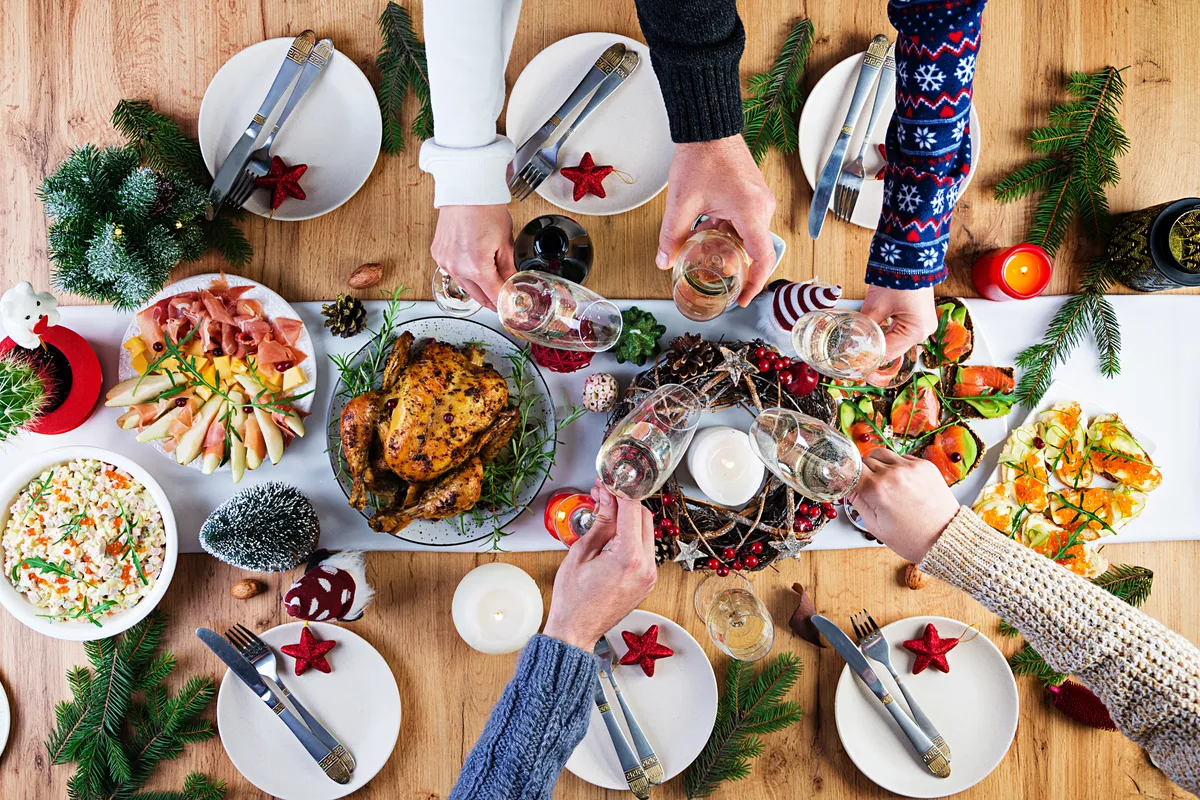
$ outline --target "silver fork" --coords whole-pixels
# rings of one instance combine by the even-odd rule
[[[864,157],[885,102],[893,94],[895,79],[895,44],[889,48],[885,58],[875,98],[866,128],[856,157],[841,168],[834,192],[833,213],[839,220],[850,221],[865,178]]]
[[[290,691],[279,678],[276,658],[272,648],[254,633],[242,625],[238,624],[226,630],[224,635],[256,669],[260,675],[277,685],[285,699],[280,701],[285,704],[290,701],[314,736],[338,758],[349,772],[353,772],[356,766],[354,756],[334,737],[323,726]]]
[[[516,199],[522,201],[531,195],[558,167],[558,157],[561,147],[575,130],[637,69],[640,59],[635,51],[627,51],[614,71],[603,80],[590,100],[570,126],[553,144],[538,151],[521,171],[513,175],[508,184],[510,191]]]
[[[325,38],[316,43],[310,53],[308,59],[277,120],[261,146],[251,153],[245,167],[231,188],[226,202],[236,208],[242,208],[256,186],[256,179],[268,174],[271,161],[271,148],[277,134],[290,115],[316,79],[324,70],[332,58],[335,49],[331,39]]]
[[[859,647],[865,655],[884,665],[899,688],[916,723],[938,749],[949,764],[951,756],[949,746],[922,710],[890,663],[889,644],[876,623],[865,609],[864,609],[851,616],[851,623],[858,640]]]

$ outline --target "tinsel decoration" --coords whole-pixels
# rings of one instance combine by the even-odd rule
[[[218,559],[241,569],[256,572],[278,572],[291,569],[306,560],[316,549],[320,532],[319,520],[310,500],[296,488],[279,482],[268,482],[241,490],[211,513],[202,527],[199,535],[201,548]]]
[[[555,373],[571,373],[587,367],[591,362],[594,356],[594,352],[565,350],[549,347],[538,344],[531,344],[530,348],[533,359],[537,364]]]
[[[14,349],[0,356],[0,443],[6,442],[37,421],[47,407],[51,392],[46,371],[20,350]]]
[[[797,146],[798,130],[797,114],[803,102],[801,82],[814,39],[813,25],[809,19],[802,19],[795,23],[777,56],[770,72],[756,75],[750,78],[743,104],[744,127],[743,136],[756,163],[761,162],[769,148],[773,147],[785,154],[794,152]]]
[[[380,76],[377,95],[383,120],[382,150],[392,156],[405,150],[404,103],[410,88],[419,105],[411,126],[411,133],[422,141],[433,136],[433,119],[429,88],[428,71],[424,44],[415,33],[409,13],[404,7],[394,2],[389,2],[378,21],[383,43],[377,57],[376,68]]]
[[[666,327],[660,324],[651,312],[641,310],[634,306],[622,312],[623,330],[611,351],[619,363],[631,362],[638,366],[644,365],[647,359],[658,353],[658,339],[666,332]]]
[[[328,328],[336,336],[343,338],[351,338],[365,329],[368,313],[362,301],[355,297],[344,294],[338,295],[333,303],[322,305],[321,314],[325,318],[324,327]]]
[[[1086,687],[1072,680],[1068,680],[1061,684],[1047,687],[1053,705],[1067,717],[1096,729],[1116,732],[1117,728],[1106,708],[1097,696]]]

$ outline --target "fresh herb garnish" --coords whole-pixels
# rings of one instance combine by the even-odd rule
[[[23,567],[36,570],[44,574],[57,574],[71,579],[82,580],[82,578],[72,571],[65,559],[56,564],[37,557],[29,557],[16,562],[11,572],[11,581],[15,586],[19,581],[19,570]]]
[[[120,499],[117,497],[117,502],[120,513],[120,517],[125,526],[120,534],[125,536],[127,541],[127,547],[126,551],[123,555],[128,554],[131,558],[136,570],[137,574],[143,585],[148,585],[148,581],[142,567],[139,559],[136,553],[135,541],[133,536],[134,528],[132,522],[126,512]]]

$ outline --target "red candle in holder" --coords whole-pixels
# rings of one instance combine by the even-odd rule
[[[1046,289],[1053,272],[1050,257],[1040,246],[1024,243],[1007,249],[991,251],[978,259],[972,269],[973,284],[983,297],[995,301],[1020,300],[1035,297]]]

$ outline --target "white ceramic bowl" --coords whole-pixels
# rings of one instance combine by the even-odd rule
[[[74,641],[89,641],[111,637],[128,629],[147,616],[160,602],[172,579],[178,557],[178,535],[172,508],[164,491],[147,470],[127,457],[100,448],[80,446],[68,446],[43,452],[19,465],[0,481],[0,532],[7,525],[11,507],[22,490],[46,468],[78,459],[92,459],[105,462],[128,472],[148,490],[159,508],[165,529],[166,553],[162,568],[149,595],[132,608],[104,618],[99,627],[87,621],[55,621],[38,616],[41,611],[16,590],[6,576],[0,579],[0,604],[23,624],[39,633],[58,639]]]

